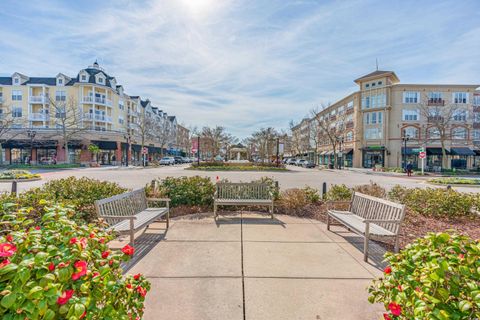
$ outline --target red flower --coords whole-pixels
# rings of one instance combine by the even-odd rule
[[[457,256],[461,259],[464,259],[464,254],[460,254]]]
[[[77,280],[83,276],[87,273],[87,262],[85,261],[79,261],[75,262],[74,266],[77,272],[73,274],[72,275],[72,280]]]
[[[416,286],[415,291],[420,292],[421,292],[421,291],[420,287],[417,287]]]
[[[95,272],[92,274],[92,278],[94,278],[101,275],[100,274],[99,272]]]
[[[79,318],[79,319],[83,319],[86,315],[86,309]]]
[[[108,251],[104,251],[101,255],[103,259],[106,259],[109,255],[110,252]]]
[[[109,265],[112,266],[114,262],[113,260],[109,260]]]
[[[57,300],[57,304],[62,305],[66,304],[71,298],[73,296],[74,292],[74,290],[70,289],[71,290],[67,290],[64,292],[62,294]]]
[[[99,242],[103,244],[105,242],[105,238],[101,238],[100,237]]]
[[[96,235],[92,232],[93,233],[90,233],[89,237],[92,238],[96,237],[94,236]]]
[[[388,266],[384,269],[384,273],[386,274],[390,274],[392,270],[390,266]]]
[[[35,226],[35,230],[40,230],[42,228],[39,226]]]
[[[76,244],[78,241],[79,240],[75,237],[74,237],[70,239],[70,244]]]
[[[85,249],[87,245],[87,241],[89,241],[85,238],[81,238],[80,241],[80,242],[82,249]]]
[[[400,285],[397,286],[397,287],[400,292],[404,291],[403,290],[402,286]]]
[[[129,283],[127,285],[126,283],[126,288],[131,289],[132,289],[132,285],[133,284]]]
[[[390,316],[386,313],[383,314],[384,320],[392,320]]]
[[[48,267],[49,271],[54,271],[55,268],[55,264],[52,262],[51,262]]]
[[[6,259],[4,260],[0,263],[0,269],[11,263],[8,259]]]
[[[12,244],[8,243],[0,243],[0,257],[9,257],[13,255],[17,250],[16,246]]]
[[[400,316],[402,310],[400,305],[394,302],[391,302],[388,306],[389,309],[394,316]]]
[[[145,297],[147,293],[147,290],[143,288],[140,286],[139,285],[136,289],[137,292],[143,297]]]
[[[126,245],[126,246],[122,248],[122,252],[127,255],[130,256],[132,256],[133,255],[135,250],[134,249],[132,246],[128,245]]]
[[[139,279],[141,275],[140,273],[137,274],[132,277],[136,280],[140,280]]]
[[[13,242],[13,239],[12,234],[11,236],[10,234],[6,236],[6,240],[9,242]]]

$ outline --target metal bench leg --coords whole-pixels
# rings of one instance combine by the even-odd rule
[[[330,216],[327,211],[327,230],[330,231]]]
[[[134,243],[134,237],[135,233],[134,226],[134,220],[132,219],[130,219],[130,241],[133,247]]]
[[[217,217],[217,204],[214,204],[214,219],[218,218]]]
[[[369,239],[369,224],[370,223],[366,222],[365,232],[364,245],[364,261],[367,262],[368,262],[368,257]]]
[[[167,230],[169,228],[169,224],[171,223],[169,223],[170,217],[170,213],[168,208],[167,210],[169,211],[167,211],[166,226]]]
[[[270,205],[270,210],[271,218],[274,219],[274,204],[272,203],[271,207]]]
[[[399,239],[398,234],[395,238],[394,252],[397,253],[399,252]]]

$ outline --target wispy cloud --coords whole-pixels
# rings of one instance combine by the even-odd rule
[[[480,2],[473,0],[461,1],[353,1],[185,0],[143,1],[82,1],[77,3],[53,0],[22,2],[3,0],[0,15],[0,74],[10,74],[16,71],[31,75],[46,76],[62,72],[73,75],[95,59],[124,86],[128,93],[150,98],[155,104],[188,125],[225,125],[234,135],[245,136],[260,126],[286,127],[290,119],[300,119],[316,104],[334,101],[356,89],[353,79],[372,70],[378,57],[382,69],[394,70],[404,82],[465,83],[480,82]]]

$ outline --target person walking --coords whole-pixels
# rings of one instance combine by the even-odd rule
[[[406,165],[407,176],[409,177],[413,176],[412,175],[413,166],[411,162],[408,162],[407,167]]]

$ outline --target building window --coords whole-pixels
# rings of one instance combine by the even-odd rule
[[[433,103],[441,103],[443,101],[442,98],[442,93],[440,92],[430,92],[428,95],[428,102]]]
[[[428,129],[427,134],[429,139],[440,139],[440,133],[439,129],[435,127],[432,127]]]
[[[83,74],[81,76],[81,81],[86,82],[87,78],[86,80],[86,76],[87,75]]]
[[[453,120],[456,121],[466,121],[467,119],[467,114],[466,110],[455,110],[453,113]]]
[[[372,83],[371,86],[373,87],[377,84],[374,83]]]
[[[346,142],[350,142],[353,141],[353,133],[354,132],[351,131],[347,132],[347,133],[345,138]]]
[[[370,84],[366,84],[366,88],[369,88],[370,86]]]
[[[118,120],[119,124],[124,124],[124,120],[123,117],[119,116]]]
[[[61,85],[63,84],[63,79],[59,78],[58,80],[58,84]]]
[[[468,93],[464,92],[454,92],[453,95],[453,102],[455,103],[462,104],[466,104],[468,100]]]
[[[66,92],[64,91],[56,91],[56,93],[55,100],[61,102],[65,102],[66,100]]]
[[[418,128],[414,127],[407,127],[403,129],[402,135],[410,138],[417,139],[419,135],[419,131]]]
[[[369,140],[376,139],[382,139],[382,132],[381,128],[369,128],[365,129],[365,139]]]
[[[351,101],[347,103],[347,110],[350,109],[351,109],[355,106],[354,105],[353,101]],[[480,96],[478,97],[480,98]],[[479,100],[480,103],[480,99]]]
[[[473,132],[473,140],[480,140],[480,130],[478,129],[474,129]]]
[[[476,106],[480,106],[480,95],[474,95],[473,100],[473,105]]]
[[[22,107],[14,107],[12,110],[12,117],[17,118],[21,118],[22,116]]]
[[[98,82],[103,84],[104,83],[104,79],[100,77],[99,79],[98,77]]]
[[[18,85],[20,83],[19,78],[14,78],[14,84]]]
[[[374,111],[371,115],[371,122],[372,124],[376,124],[377,122],[377,113],[375,112]]]
[[[456,139],[463,140],[467,139],[468,133],[466,128],[462,127],[455,127],[457,128],[452,129],[452,139]]]
[[[378,81],[378,85],[382,85],[383,82],[382,81]]]
[[[408,104],[409,103],[418,103],[419,101],[419,93],[417,92],[412,92],[408,91],[403,93],[403,99],[404,103]]]
[[[476,112],[474,113],[473,114],[473,119],[474,117],[473,121],[476,123],[480,123],[480,113]]]
[[[419,119],[419,111],[418,109],[412,110],[407,109],[403,109],[402,112],[402,120],[405,121],[418,121]]]
[[[370,124],[370,113],[365,113],[364,116],[364,123],[366,124]]]
[[[22,91],[20,90],[13,90],[12,93],[12,100],[15,101],[21,101],[22,99]]]

